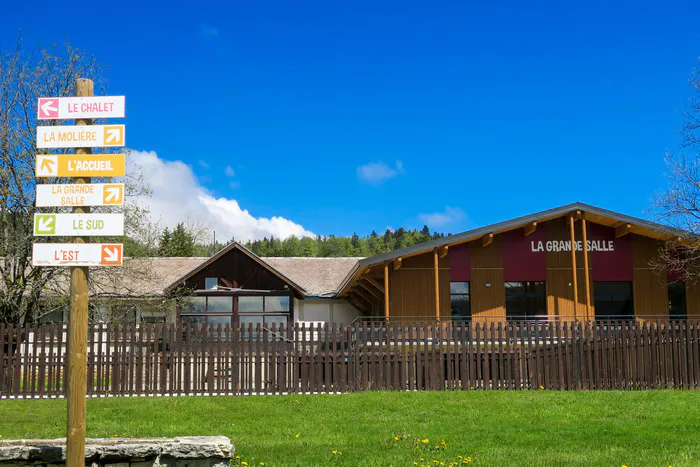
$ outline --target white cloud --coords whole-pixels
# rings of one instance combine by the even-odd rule
[[[394,177],[400,173],[404,172],[403,164],[400,160],[396,162],[395,168],[389,167],[385,162],[374,162],[363,165],[357,168],[357,176],[359,180],[372,184],[380,184],[386,180]]]
[[[443,212],[428,213],[419,215],[419,220],[430,227],[441,227],[457,223],[465,219],[466,216],[462,209],[446,206]]]
[[[231,177],[235,176],[235,172],[230,166],[226,166],[224,171],[226,176]]]
[[[219,35],[219,29],[211,25],[205,24],[201,23],[203,24],[200,24],[200,31],[203,37],[215,37]]]
[[[130,151],[128,158],[130,169],[136,167],[138,171],[142,172],[146,183],[152,190],[152,196],[142,197],[136,200],[141,205],[149,208],[154,221],[160,220],[165,226],[172,227],[188,218],[215,230],[218,238],[229,239],[233,237],[239,240],[258,239],[272,235],[278,238],[286,238],[292,235],[299,237],[315,235],[298,224],[285,218],[274,216],[270,218],[255,217],[246,210],[242,209],[236,200],[213,196],[210,191],[201,185],[189,166],[181,161],[170,161],[162,159],[153,151]]]

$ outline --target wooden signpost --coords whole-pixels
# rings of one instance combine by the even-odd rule
[[[68,467],[85,466],[87,332],[88,324],[88,267],[101,266],[118,266],[123,264],[123,244],[88,244],[83,237],[92,235],[121,236],[124,230],[124,214],[90,214],[90,206],[124,205],[124,184],[90,184],[90,177],[112,177],[125,175],[125,156],[108,154],[92,155],[90,147],[120,147],[125,145],[125,125],[92,125],[92,118],[124,118],[125,96],[94,96],[93,81],[79,78],[76,82],[76,97],[48,97],[38,99],[37,118],[41,120],[74,119],[75,125],[37,126],[37,148],[75,148],[75,154],[64,155],[52,154],[37,154],[36,178],[75,177],[72,184],[37,184],[36,207],[72,207],[72,213],[36,213],[34,220],[34,236],[75,236],[73,243],[35,243],[33,247],[32,266],[71,266],[69,327],[68,334],[68,403],[66,461]]]

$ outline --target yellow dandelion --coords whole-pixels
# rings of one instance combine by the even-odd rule
[[[429,439],[424,439],[423,438],[422,443],[427,444],[429,441]]]
[[[337,450],[332,450],[333,455],[334,454],[337,454]]]
[[[299,438],[300,436],[300,435],[298,432],[295,436],[295,438]]]
[[[263,466],[266,464],[264,462],[260,462],[259,465]]]
[[[397,437],[396,435],[394,438],[395,441],[398,441],[399,439],[398,435]]]
[[[539,387],[542,391],[544,388],[541,384]]]
[[[338,451],[338,455],[342,455],[342,452],[340,451]]]

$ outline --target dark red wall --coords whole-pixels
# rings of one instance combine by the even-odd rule
[[[631,234],[619,238],[615,238],[615,229],[610,227],[603,226],[599,224],[589,223],[589,239],[591,246],[589,253],[592,270],[592,281],[632,281],[634,273],[633,265]],[[612,245],[612,251],[609,250]]]
[[[469,243],[465,243],[451,247],[450,247],[448,251],[450,262],[450,282],[467,282],[471,280],[471,269],[469,247]]]
[[[536,231],[527,237],[523,235],[523,228],[498,235],[501,244],[502,260],[505,281],[546,281],[547,250],[554,251],[559,245],[553,246],[547,235],[547,222],[537,226]],[[631,235],[626,235],[620,238],[615,238],[615,229],[589,222],[589,255],[593,281],[633,281],[633,265]],[[471,281],[469,244],[460,244],[449,249],[451,281]],[[583,247],[580,228],[581,223],[577,223],[576,239],[579,250]],[[559,242],[570,242],[570,237],[565,235]]]
[[[526,237],[521,229],[505,233],[500,236],[502,243],[502,260],[504,267],[504,277],[505,281],[546,281],[546,253],[533,251],[533,244],[537,245],[539,241],[546,241],[546,225],[542,225],[537,227],[536,231]]]

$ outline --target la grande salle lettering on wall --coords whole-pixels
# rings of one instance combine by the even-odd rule
[[[548,241],[531,241],[531,252],[558,252],[571,251],[571,241],[563,241],[552,240]],[[614,252],[614,240],[587,240],[588,252],[596,251],[607,252]],[[580,240],[575,241],[575,251],[583,251],[583,242]]]

